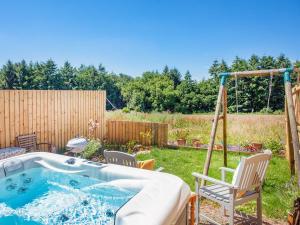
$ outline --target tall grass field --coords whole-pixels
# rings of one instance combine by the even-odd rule
[[[227,139],[228,144],[241,146],[246,145],[252,142],[259,142],[263,144],[264,148],[270,149],[278,152],[284,148],[285,138],[285,119],[284,115],[245,114],[228,114]],[[189,132],[187,139],[189,143],[193,138],[200,139],[201,144],[207,144],[209,140],[212,123],[213,114],[198,114],[188,115],[164,113],[145,113],[135,112],[123,113],[121,110],[115,111],[107,112],[106,118],[116,120],[123,120],[144,121],[166,123],[169,125],[169,141],[176,141],[175,130],[179,128],[187,129]],[[220,120],[216,137],[215,144],[222,144],[222,120]]]

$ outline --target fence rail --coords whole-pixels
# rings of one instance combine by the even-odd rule
[[[103,138],[105,134],[105,119],[104,115],[106,106],[106,95],[105,91],[95,91],[41,90],[0,90],[0,148],[16,145],[15,139],[18,135],[31,133],[35,132],[37,134],[38,142],[49,142],[54,144],[60,148],[64,147],[68,139],[72,138],[77,135],[88,136],[88,123],[90,119],[98,120],[100,124],[100,128],[96,129],[96,138]]]
[[[134,140],[144,145],[148,144],[162,146],[167,145],[168,137],[168,124],[156,123],[146,122],[126,121],[122,121],[108,120],[106,129],[107,131],[107,139],[109,143],[120,144],[125,144],[129,141]],[[151,138],[147,138],[147,132]]]

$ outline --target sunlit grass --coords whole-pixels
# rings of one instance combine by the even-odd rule
[[[285,124],[284,115],[241,114],[230,114],[228,117],[228,143],[235,145],[243,145],[252,142],[260,142],[266,146],[271,140],[277,143],[283,147],[285,140]],[[268,169],[266,181],[263,188],[263,212],[267,217],[283,219],[287,216],[288,211],[292,205],[292,200],[299,194],[297,189],[295,189],[295,185],[290,185],[290,175],[287,161],[281,157],[274,156]],[[162,113],[141,113],[137,112],[123,113],[121,111],[107,112],[107,118],[118,120],[124,120],[143,121],[167,123],[169,126],[169,140],[177,140],[172,131],[179,128],[188,129],[190,131],[188,139],[189,143],[194,138],[200,139],[200,142],[205,144],[209,142],[209,138],[211,130],[213,114],[196,114],[190,115]],[[163,149],[163,150],[154,149],[151,154],[139,155],[139,159],[155,158],[157,162],[157,166],[165,167],[165,171],[176,175],[182,178],[194,191],[194,180],[191,174],[193,171],[202,172],[206,155],[206,151],[202,150],[186,150],[182,149],[178,150]],[[220,179],[220,174],[219,167],[223,165],[223,159],[222,152],[214,152],[210,172],[210,176]],[[230,153],[228,159],[229,168],[236,168],[241,156],[237,153]],[[216,137],[216,143],[222,144],[222,121],[220,121]],[[243,210],[249,213],[255,213],[255,202],[242,207]]]
[[[266,179],[263,188],[263,212],[267,217],[281,219],[285,219],[295,197],[299,193],[295,187],[295,185],[290,185],[290,180],[291,180],[287,161],[283,158],[273,156],[267,172]],[[206,155],[206,150],[183,149],[175,150],[154,148],[150,154],[146,154],[138,155],[138,159],[141,160],[152,158],[156,159],[156,166],[165,168],[164,172],[167,172],[179,176],[190,186],[191,190],[194,190],[194,179],[191,174],[194,172],[202,172]],[[223,152],[213,152],[213,155],[209,175],[216,178],[220,178],[220,172],[219,167],[223,166]],[[242,156],[237,153],[229,153],[228,158],[228,167],[236,168]],[[255,213],[255,202],[246,205],[241,208],[244,211],[248,213]],[[230,176],[229,176],[229,183],[231,178]]]
[[[260,142],[265,145],[270,139],[282,144],[283,146],[285,134],[285,124],[284,115],[273,115],[251,114],[230,114],[228,117],[228,139],[227,137],[228,144],[241,145],[253,142]],[[140,113],[138,112],[122,113],[122,111],[116,111],[112,112],[107,112],[107,119],[124,120],[143,121],[167,123],[169,124],[169,140],[175,140],[176,138],[173,134],[173,130],[177,128],[189,129],[190,131],[188,141],[194,138],[200,139],[200,141],[204,144],[208,143],[212,124],[213,114],[196,114],[190,115],[162,113]],[[222,144],[222,121],[220,121],[216,137],[216,143]]]

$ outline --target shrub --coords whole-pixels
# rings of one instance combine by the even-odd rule
[[[260,110],[260,113],[266,114],[270,114],[273,113],[272,109],[268,108],[264,108]]]
[[[272,113],[275,115],[282,115],[283,113],[283,111],[281,110],[276,110]]]
[[[281,142],[279,141],[281,140],[277,140],[273,138],[269,138],[265,141],[264,146],[266,149],[270,149],[273,153],[279,153],[283,148],[283,146]]]
[[[178,129],[174,130],[174,135],[176,138],[177,139],[184,139],[186,140],[190,133],[190,130],[188,129]]]
[[[91,140],[88,144],[83,152],[82,157],[83,155],[83,158],[91,160],[89,159],[91,159],[98,154],[100,154],[100,151],[101,145],[100,141],[95,140]]]
[[[135,140],[130,140],[132,141],[128,141],[126,145],[126,149],[129,154],[132,154],[134,150],[134,148],[137,143]]]
[[[124,107],[122,110],[123,113],[130,113],[130,109],[128,107]]]

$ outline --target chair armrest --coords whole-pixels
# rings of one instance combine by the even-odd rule
[[[226,167],[222,167],[218,168],[222,171],[224,171],[234,173],[235,171],[235,169],[233,169]]]
[[[37,143],[37,145],[44,145],[42,144],[47,145],[51,146],[51,144],[46,142],[40,142],[42,143]]]
[[[216,179],[205,175],[193,172],[192,175],[197,178],[208,181],[212,183],[217,184],[228,187],[228,188],[235,189],[235,187],[233,185],[223,181],[219,180]]]
[[[37,146],[42,145],[48,145],[48,151],[52,152],[51,151],[53,147],[56,149],[56,146],[51,144],[52,143],[43,142],[41,143],[37,143]]]
[[[160,172],[164,170],[164,167],[160,167],[156,169],[155,170],[155,171]]]
[[[221,180],[224,181],[226,180],[226,172],[234,173],[235,171],[235,169],[233,169],[226,167],[221,167],[219,168],[221,171]]]

